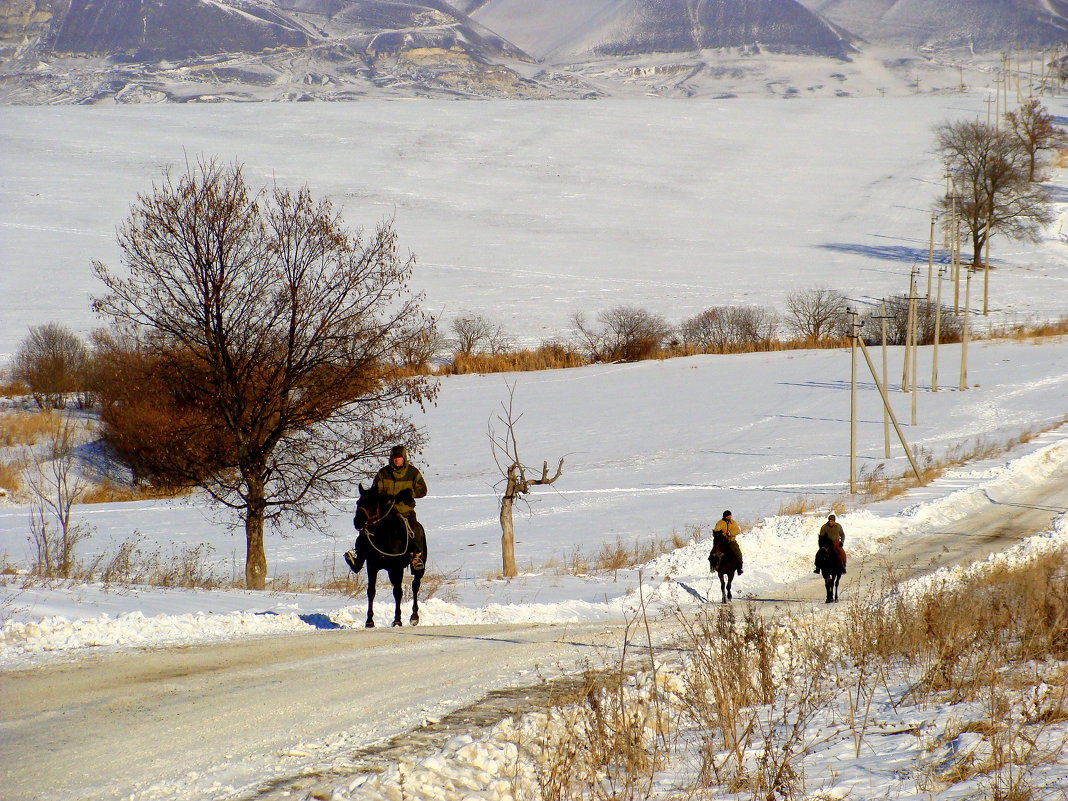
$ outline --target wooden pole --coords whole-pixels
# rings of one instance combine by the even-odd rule
[[[848,311],[851,321],[851,378],[850,401],[850,461],[849,470],[850,494],[856,494],[856,438],[857,416],[856,381],[857,351],[858,332],[857,327],[857,311],[851,308]]]
[[[930,222],[929,255],[928,261],[927,282],[926,300],[929,308],[931,301],[932,278],[933,268],[933,260],[934,238],[935,225],[936,219],[932,214]]]
[[[965,303],[964,312],[959,386],[959,390],[963,391],[967,389],[967,352],[970,332],[969,327],[970,305],[970,292],[971,270],[968,269],[966,279]]]
[[[913,312],[911,316],[913,329],[912,333],[911,364],[910,374],[911,386],[911,425],[915,426],[917,423],[917,383],[918,379],[917,368],[918,342],[918,296],[914,294],[910,297],[910,303],[912,304]]]
[[[955,314],[960,314],[960,218],[957,214],[957,195],[953,194],[953,238],[951,254],[951,264],[953,267],[953,310]]]
[[[880,316],[881,328],[882,372],[882,381],[884,386],[888,385],[888,365],[887,342],[887,315],[885,301],[881,305],[881,312]],[[883,414],[884,420],[884,457],[890,459],[890,430],[889,417],[884,406]]]
[[[988,313],[989,282],[990,262],[989,252],[990,246],[992,220],[988,220],[985,244],[984,273],[983,280],[983,315],[987,317]]]
[[[932,358],[932,369],[931,392],[938,392],[938,350],[940,334],[941,302],[941,298],[942,280],[945,270],[944,266],[939,268],[938,275],[936,297],[934,336]]]

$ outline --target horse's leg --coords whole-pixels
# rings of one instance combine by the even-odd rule
[[[368,608],[365,626],[370,629],[375,626],[373,618],[373,604],[376,593],[376,586],[378,567],[372,567],[371,561],[367,561],[367,575],[368,579],[367,586],[367,594]]]
[[[419,613],[418,596],[422,578],[424,574],[424,570],[414,571],[411,588],[413,598],[412,613],[410,620],[412,625],[418,625],[419,621]]]
[[[839,587],[841,579],[842,574],[840,573],[835,577],[834,590],[834,600],[836,603],[839,599]]]
[[[725,579],[725,575],[723,572],[719,572],[718,574],[721,587],[721,593],[722,603],[727,603],[727,593]]]
[[[402,626],[401,613],[401,603],[403,591],[403,566],[389,569],[389,575],[393,588],[393,594],[395,602],[395,616],[391,626],[398,627]]]
[[[824,573],[824,577],[826,593],[826,598],[825,603],[832,603],[834,599],[833,596],[833,588],[835,577],[831,574]]]
[[[733,579],[735,576],[735,571],[730,571],[727,576],[727,581],[726,590],[727,600],[729,601],[733,599],[732,590]]]

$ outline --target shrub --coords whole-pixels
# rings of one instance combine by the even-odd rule
[[[618,306],[598,314],[596,326],[588,325],[581,313],[572,318],[574,326],[580,333],[592,361],[636,361],[657,356],[663,347],[671,338],[673,329],[662,317],[640,308],[629,306]]]
[[[84,390],[89,360],[89,352],[80,338],[66,327],[58,323],[53,322],[40,326],[31,327],[29,334],[19,345],[14,358],[13,377],[28,386],[35,401],[39,407],[62,408],[65,395]]]

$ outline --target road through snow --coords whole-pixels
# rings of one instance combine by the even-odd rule
[[[167,799],[282,797],[291,777],[315,774],[324,786],[340,776],[360,752],[480,700],[490,691],[536,684],[544,676],[607,662],[623,643],[621,627],[599,623],[562,626],[513,625],[322,631],[304,635],[141,652],[99,653],[73,661],[0,674],[0,694],[3,698],[0,743],[3,797],[15,799]],[[1008,497],[991,497],[989,506],[894,554],[894,569],[925,573],[944,566],[979,560],[1029,535],[1050,529],[1052,519],[1068,510],[1068,474]],[[842,591],[855,596],[864,584],[884,577],[887,565],[883,557],[852,563]],[[822,599],[822,581],[808,574],[775,598],[815,602]],[[796,604],[759,604],[769,611]]]

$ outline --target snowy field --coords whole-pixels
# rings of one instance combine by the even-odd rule
[[[430,569],[450,580],[423,609],[422,625],[480,622],[618,619],[638,578],[636,570],[595,577],[569,575],[565,567],[581,556],[591,562],[603,546],[641,544],[707,529],[727,507],[754,530],[743,536],[748,568],[738,587],[744,594],[767,593],[808,571],[816,531],[830,505],[848,496],[849,410],[849,351],[836,350],[690,358],[514,375],[519,442],[524,459],[534,464],[566,457],[564,474],[552,488],[532,492],[531,516],[517,508],[517,560],[522,576],[510,582],[492,579],[501,564],[495,471],[486,431],[509,392],[504,375],[447,378],[437,404],[424,418],[431,445],[419,459],[431,491],[418,510],[429,533]],[[9,621],[0,640],[0,658],[21,661],[43,652],[97,645],[173,642],[307,628],[325,614],[340,625],[362,626],[364,606],[347,598],[230,592],[110,591],[94,587],[19,590],[9,585],[3,597]],[[902,426],[912,447],[941,458],[954,447],[984,440],[996,443],[1064,421],[1068,391],[1068,340],[1050,344],[980,342],[970,347],[969,391],[957,392],[944,372],[939,393],[920,392],[916,426]],[[1062,427],[989,464],[969,466],[907,496],[842,516],[855,557],[878,553],[901,536],[918,536],[967,509],[961,498],[1039,479],[1068,464],[1068,435]],[[120,542],[136,540],[145,551],[174,551],[209,542],[212,568],[224,577],[243,574],[244,538],[208,508],[193,501],[128,503],[77,507],[76,518],[95,532],[79,549],[84,557],[114,552]],[[324,513],[331,535],[299,530],[268,536],[269,575],[326,577],[346,569],[339,557],[352,544],[351,501],[340,500],[338,509]],[[908,469],[896,441],[889,461],[883,459],[883,424],[874,383],[864,380],[859,391],[859,465],[869,470],[885,462],[890,474]],[[26,508],[0,507],[0,555],[26,567],[31,556]],[[648,566],[648,575],[671,575],[708,597],[707,542],[672,557],[683,561]],[[808,517],[775,517],[781,505],[800,497],[814,498],[817,511]],[[940,348],[942,370],[957,369],[960,347]],[[892,395],[900,421],[909,420],[909,397],[899,391]],[[670,584],[661,590],[665,601],[687,600]],[[381,616],[392,604],[380,594]],[[919,375],[929,375],[929,362],[923,359]]]
[[[939,96],[775,101],[746,98],[707,101],[609,100],[593,102],[389,102],[108,107],[0,107],[0,355],[12,352],[29,327],[55,318],[83,332],[98,324],[87,307],[90,295],[101,292],[88,268],[92,258],[117,266],[115,231],[137,193],[147,191],[165,167],[178,171],[202,155],[243,162],[253,183],[303,184],[340,204],[351,227],[370,226],[393,217],[402,242],[419,260],[413,283],[426,293],[427,307],[447,321],[470,311],[499,321],[507,332],[529,342],[566,333],[570,317],[625,304],[643,306],[676,322],[715,304],[766,304],[780,309],[789,290],[824,283],[860,300],[906,292],[912,265],[926,266],[931,205],[944,189],[932,128],[944,120],[987,115],[983,92]],[[1057,197],[1061,213],[1041,246],[994,241],[993,320],[1057,316],[1068,312],[1065,189]],[[1052,113],[1068,120],[1068,99],[1044,98]]]
[[[572,313],[636,304],[678,320],[713,305],[740,303],[778,306],[791,289],[824,283],[862,302],[905,290],[912,265],[925,266],[930,206],[942,187],[930,127],[943,119],[986,114],[981,96],[775,102],[393,103],[225,107],[0,108],[0,363],[32,326],[55,318],[83,332],[96,325],[88,310],[90,258],[116,264],[114,230],[137,191],[145,191],[162,168],[205,154],[244,161],[252,178],[302,184],[339,202],[353,226],[394,216],[402,241],[420,259],[414,282],[445,321],[463,312],[484,313],[527,342],[560,334]],[[594,559],[602,547],[695,536],[698,540],[641,568],[656,610],[699,604],[714,592],[707,570],[707,528],[729,507],[745,525],[746,574],[735,582],[736,597],[765,597],[809,572],[817,529],[832,503],[843,503],[853,571],[893,547],[1067,469],[1068,339],[1045,343],[981,341],[970,346],[967,391],[958,391],[960,345],[939,349],[939,393],[928,392],[932,350],[921,349],[917,422],[909,426],[909,397],[893,390],[893,405],[911,447],[936,459],[983,441],[1003,443],[1028,431],[1047,431],[997,458],[956,468],[925,488],[861,509],[848,504],[850,360],[847,349],[701,357],[514,375],[445,378],[437,404],[417,420],[430,437],[427,449],[416,457],[431,491],[418,507],[429,536],[430,570],[447,580],[422,609],[422,626],[491,622],[616,621],[631,612],[639,571],[577,576],[566,565]],[[95,651],[226,640],[334,626],[362,628],[364,603],[338,595],[23,584],[16,576],[0,589],[0,667],[21,668]],[[210,567],[224,577],[243,574],[244,537],[197,497],[190,499],[78,507],[75,518],[93,529],[78,553],[87,560],[129,541],[166,553],[207,542]],[[995,243],[991,323],[1068,314],[1068,174],[1056,174],[1057,219],[1039,245]],[[532,494],[531,515],[516,509],[518,579],[501,581],[497,481],[486,432],[514,383],[520,453],[529,465],[567,459],[557,484]],[[462,798],[440,788],[480,781],[506,737],[498,732],[482,744],[463,738],[421,767],[336,789],[335,798],[364,797]],[[291,529],[267,536],[268,574],[320,580],[345,570],[340,556],[351,544],[351,498],[323,512],[329,534]],[[844,767],[829,745],[819,770],[846,770],[856,797],[907,797],[897,766],[914,758],[915,737],[902,733],[876,756]],[[859,465],[899,475],[908,468],[899,445],[884,459],[882,412],[872,380],[860,375]],[[0,500],[0,558],[23,569],[31,562],[27,508]],[[1000,558],[1015,559],[1061,542],[1068,533],[1063,523]],[[899,728],[932,726],[961,710],[931,707],[923,720],[902,711]],[[814,500],[808,516],[779,516],[780,506],[801,497]],[[891,349],[890,386],[900,385],[901,349]],[[1047,101],[1060,118],[1068,118],[1068,101]]]

